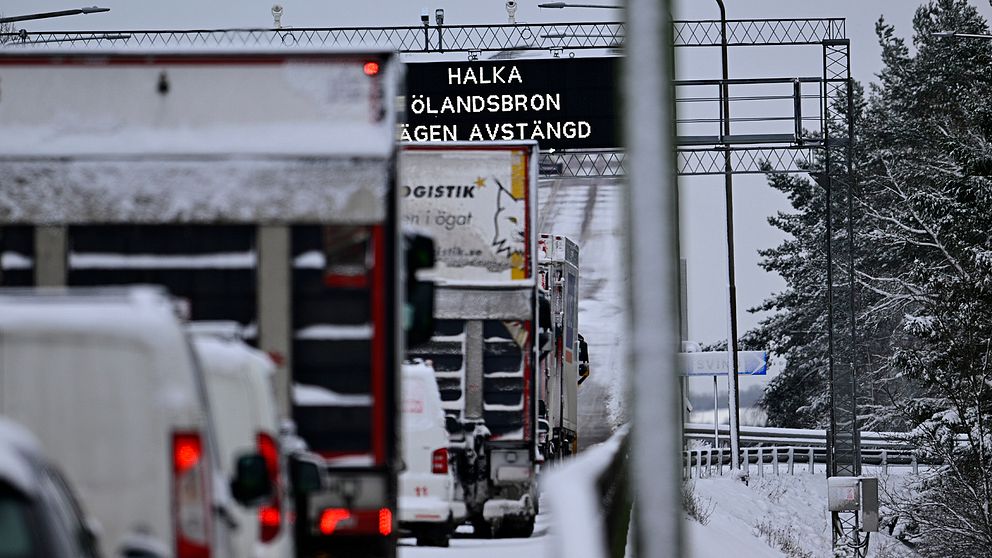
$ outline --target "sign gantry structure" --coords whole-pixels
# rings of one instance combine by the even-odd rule
[[[451,62],[432,67],[430,61],[413,70],[406,100],[409,141],[457,139],[537,139],[542,142],[541,173],[561,178],[623,177],[626,159],[616,130],[615,75],[616,55],[623,46],[627,28],[622,22],[483,25],[433,25],[426,21],[423,25],[392,27],[177,30],[126,30],[71,32],[20,32],[0,34],[0,48],[180,48],[220,46],[282,47],[384,45],[423,61],[437,56]],[[823,189],[825,203],[825,270],[828,361],[831,408],[829,475],[857,477],[861,472],[857,401],[857,342],[853,212],[855,185],[852,171],[853,91],[850,68],[850,46],[843,19],[726,20],[727,48],[763,47],[820,49],[822,62],[810,75],[747,79],[680,80],[675,82],[677,171],[680,176],[786,173],[809,173]],[[723,21],[674,21],[675,50],[722,47]],[[858,555],[865,550],[859,531],[857,512],[833,513],[834,547],[849,547]],[[547,52],[543,60],[517,60],[521,52]],[[599,88],[578,94],[567,89],[591,82]],[[724,134],[724,107],[729,107],[729,123],[736,134]],[[486,85],[507,85],[506,91],[489,89]],[[510,86],[526,84],[531,90],[512,90]],[[545,138],[533,137],[537,129]]]

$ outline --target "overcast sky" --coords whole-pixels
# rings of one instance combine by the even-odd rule
[[[723,231],[722,178],[683,180],[683,251],[689,259],[690,287],[690,336],[703,342],[725,336],[726,312],[717,304],[726,297],[726,252]],[[29,30],[85,30],[271,27],[271,0],[87,0],[112,9],[107,13],[20,23]],[[855,79],[869,82],[880,68],[879,51],[873,28],[880,15],[896,25],[898,34],[909,37],[913,12],[920,2],[909,0],[726,0],[729,18],[793,18],[838,17],[847,19],[847,33],[852,42],[852,69]],[[444,8],[446,24],[506,23],[504,0],[284,0],[284,27],[419,25],[421,9]],[[765,222],[774,211],[787,208],[783,198],[768,188],[760,177],[743,177],[736,180],[737,251],[741,310],[753,306],[783,285],[779,278],[763,273],[757,266],[757,249],[778,244],[782,236]],[[798,47],[794,48],[735,48],[730,59],[731,77],[785,77],[820,74],[820,48]],[[519,1],[518,22],[618,20],[622,14],[614,9],[538,9],[538,0]],[[680,78],[719,78],[719,49],[680,49],[678,55]],[[5,0],[1,8],[8,16],[82,6],[67,0]],[[676,0],[677,19],[716,19],[719,13],[715,2],[704,0]],[[971,0],[988,19],[992,15],[988,0]],[[742,330],[753,326],[757,319],[742,312]],[[615,3],[608,0],[580,0],[584,3]]]

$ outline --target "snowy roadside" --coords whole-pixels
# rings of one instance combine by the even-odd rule
[[[722,558],[728,556],[810,558],[827,558],[832,556],[828,513],[826,509],[826,481],[821,470],[815,474],[774,475],[768,467],[765,477],[756,477],[753,469],[748,485],[727,476],[690,481],[703,507],[712,510],[707,523],[703,525],[687,517],[685,526],[688,544],[694,558]],[[917,555],[895,539],[886,535],[873,533],[870,540],[869,558],[911,558]],[[880,481],[899,484],[907,480],[906,471],[897,470]],[[865,474],[878,475],[878,471],[865,470]]]

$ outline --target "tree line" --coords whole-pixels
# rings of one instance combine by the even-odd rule
[[[934,35],[946,31],[989,35],[989,25],[966,0],[934,0],[916,10],[911,47],[884,19],[875,25],[884,63],[876,84],[854,87],[855,141],[853,145],[855,274],[859,413],[862,430],[902,431],[924,456],[942,465],[920,474],[909,491],[889,495],[888,528],[924,556],[992,556],[992,235],[992,40]],[[770,384],[761,403],[774,426],[825,428],[829,423],[825,258],[826,242],[824,180],[813,172],[806,176],[769,175],[769,184],[786,195],[793,210],[770,217],[770,223],[789,235],[779,246],[761,252],[763,269],[780,274],[788,286],[752,311],[771,311],[771,315],[743,338],[744,345],[768,348],[786,361],[783,371]]]

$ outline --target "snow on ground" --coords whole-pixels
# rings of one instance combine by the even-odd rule
[[[713,510],[705,526],[686,518],[686,533],[692,558],[723,558],[727,556],[770,557],[827,558],[831,556],[831,535],[829,527],[829,514],[826,510],[826,479],[821,468],[813,475],[797,467],[795,475],[774,475],[770,466],[766,466],[764,477],[759,477],[753,466],[748,485],[727,475],[690,481],[704,508]],[[868,557],[877,558],[908,558],[916,555],[892,537],[872,533]],[[882,475],[879,470],[866,467],[865,475],[880,475],[880,482],[902,484],[908,479],[909,469],[890,469],[890,475]]]
[[[451,541],[449,548],[426,547],[417,547],[415,538],[400,539],[398,553],[398,558],[543,558],[556,556],[557,541],[548,528],[552,518],[546,510],[547,506],[542,506],[542,513],[538,516],[533,536],[526,539],[476,539],[471,537],[472,527],[462,526]]]

